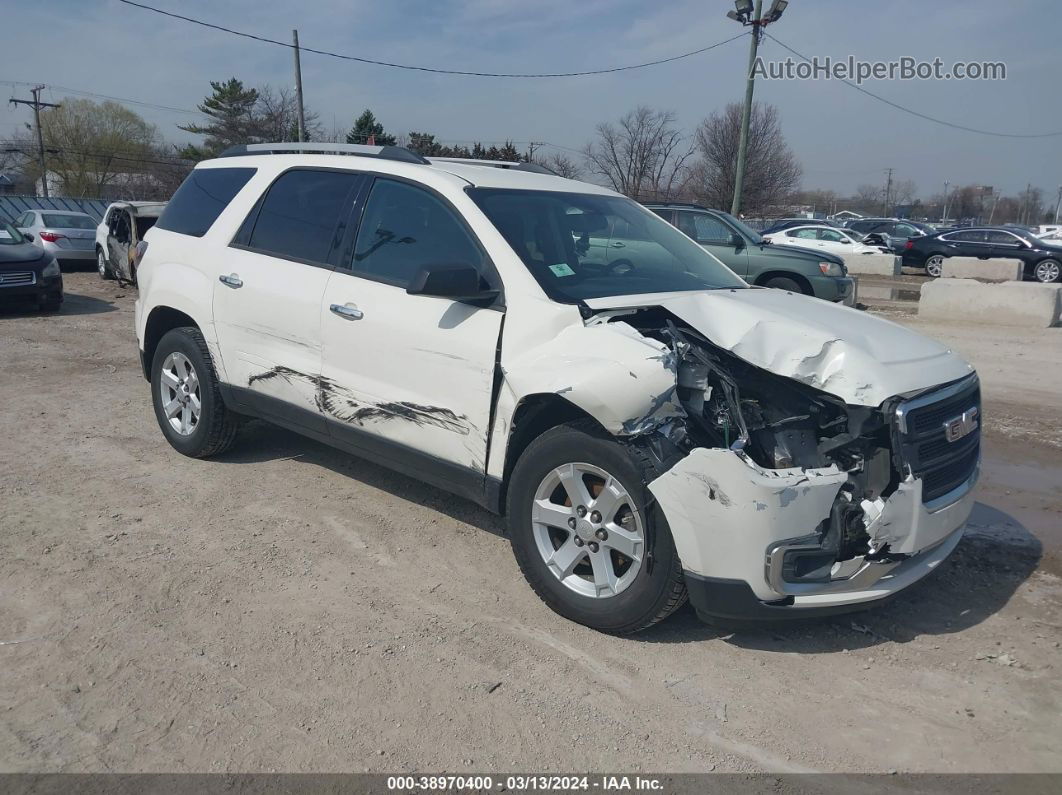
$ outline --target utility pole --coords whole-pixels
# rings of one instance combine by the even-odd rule
[[[755,68],[759,43],[765,27],[779,19],[787,6],[789,0],[774,0],[766,16],[762,12],[762,0],[755,0],[754,9],[752,0],[735,0],[735,10],[727,13],[727,17],[752,28],[748,67],[746,75],[746,87],[736,164],[734,193],[732,201],[731,214],[737,216],[740,210],[749,139],[749,132],[754,90]]]
[[[886,168],[887,180],[884,190],[883,211],[883,216],[889,216],[889,208],[892,182],[893,168]]]
[[[948,203],[948,197],[949,181],[945,179],[944,184],[944,188],[943,209],[941,219],[940,218],[942,224],[947,217]]]
[[[1060,186],[1058,190],[1058,199],[1056,203],[1056,207],[1054,215],[1054,223],[1058,225],[1059,221],[1060,209],[1062,209],[1062,186]]]
[[[38,145],[39,164],[41,171],[41,178],[43,197],[49,198],[48,178],[42,129],[40,122],[40,108],[44,107],[59,108],[60,104],[40,102],[40,93],[47,86],[39,85],[31,89],[33,100],[10,98],[10,103],[16,105],[22,104],[33,107],[36,134]]]
[[[1000,194],[998,191],[994,196],[993,203],[990,213],[988,224],[990,225],[993,223],[994,215],[999,198]]]
[[[293,44],[295,76],[295,84],[297,107],[297,120],[298,126],[297,130],[298,142],[304,142],[306,137],[303,94],[299,42],[297,29],[293,29]]]
[[[544,145],[542,142],[528,141],[528,158],[529,162],[534,162],[535,153],[537,149]]]

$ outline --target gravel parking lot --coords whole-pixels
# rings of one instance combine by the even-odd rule
[[[0,313],[0,743],[0,769],[7,771],[813,771],[1061,771],[1062,762],[1062,330],[1010,331],[985,325],[935,326],[885,306],[875,310],[945,341],[977,365],[985,385],[985,474],[967,537],[940,572],[881,610],[811,623],[727,633],[699,623],[688,608],[649,632],[627,639],[600,635],[557,617],[524,585],[498,520],[468,502],[259,422],[246,424],[233,451],[210,462],[183,458],[163,442],[138,365],[132,325],[134,292],[87,272],[66,275],[67,303],[58,315]]]

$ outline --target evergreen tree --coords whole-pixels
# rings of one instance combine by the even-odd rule
[[[261,141],[255,111],[259,98],[259,92],[253,88],[245,88],[241,81],[234,77],[225,82],[211,81],[212,95],[206,98],[197,108],[211,120],[206,124],[193,123],[186,125],[178,125],[180,130],[205,136],[204,144],[200,147],[189,145],[182,150],[181,156],[192,159],[203,159],[216,156],[231,146]]]
[[[367,144],[371,136],[376,146],[395,145],[396,141],[395,136],[385,132],[382,124],[377,121],[371,110],[366,109],[355,121],[353,126],[346,136],[346,143]]]

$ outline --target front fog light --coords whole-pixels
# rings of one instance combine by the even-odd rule
[[[53,258],[44,268],[42,271],[42,276],[48,278],[56,277],[60,275],[60,267],[58,261]]]

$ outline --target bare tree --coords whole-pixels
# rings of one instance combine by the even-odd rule
[[[892,196],[895,204],[906,205],[913,203],[917,195],[917,187],[914,180],[899,180],[893,183],[892,192]]]
[[[561,177],[572,179],[580,179],[582,176],[582,169],[577,162],[562,153],[555,153],[550,155],[537,157],[536,161],[556,174]]]
[[[771,105],[754,103],[751,115],[741,207],[748,214],[765,213],[771,205],[780,204],[800,183],[802,169],[784,139],[777,109]],[[715,207],[729,207],[732,201],[736,182],[736,165],[741,125],[742,105],[730,102],[721,113],[714,112],[699,125],[696,135],[696,147],[699,157],[690,187],[697,198]]]
[[[275,88],[269,85],[265,85],[257,90],[257,102],[254,108],[254,121],[257,136],[265,141],[276,142],[296,141],[298,126],[297,99],[293,90],[285,87]],[[308,109],[304,113],[306,138],[309,142],[323,138],[323,128],[316,112]]]
[[[857,185],[855,199],[863,210],[872,208],[882,201],[883,189],[880,185],[876,185],[868,183]]]
[[[693,154],[693,147],[688,139],[675,125],[675,114],[670,111],[655,111],[645,106],[639,106],[622,117],[616,125],[608,121],[597,125],[597,139],[587,145],[584,154],[588,170],[593,174],[602,178],[615,190],[634,199],[669,200],[682,191],[689,172],[689,162]]]

